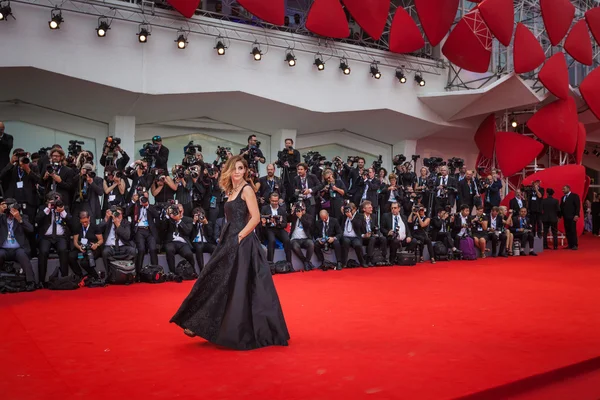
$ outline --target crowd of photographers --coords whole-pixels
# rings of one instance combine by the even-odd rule
[[[394,171],[388,173],[382,166],[381,156],[369,167],[362,157],[335,158],[329,162],[317,152],[308,152],[302,156],[289,138],[274,164],[266,165],[266,176],[258,176],[258,166],[266,162],[255,135],[250,135],[247,146],[239,150],[249,164],[249,179],[256,192],[261,210],[261,223],[256,231],[267,247],[268,260],[272,263],[276,246],[283,246],[287,262],[292,263],[292,252],[301,260],[303,269],[340,269],[357,264],[364,267],[400,263],[401,250],[413,253],[421,263],[426,246],[432,262],[460,256],[461,239],[472,238],[482,257],[487,257],[486,241],[492,242],[492,257],[511,255],[513,240],[529,246],[529,254],[534,255],[533,238],[551,230],[556,248],[556,225],[561,206],[538,183],[517,192],[509,207],[500,207],[502,183],[498,170],[482,178],[467,170],[462,159],[426,158],[417,174],[413,170],[420,156],[394,156]],[[168,170],[169,150],[157,135],[140,150],[140,158],[134,161],[120,146],[120,138],[106,138],[99,162],[104,168],[104,177],[96,176],[93,153],[82,148],[83,142],[70,141],[66,151],[58,144],[34,153],[12,148],[0,122],[0,162],[5,151],[9,154],[0,170],[3,198],[0,207],[0,267],[7,261],[18,261],[26,274],[29,290],[47,286],[47,265],[50,255],[56,253],[60,261],[60,274],[66,277],[70,269],[78,276],[86,274],[92,279],[104,279],[95,268],[95,260],[102,257],[106,268],[115,260],[134,260],[138,280],[146,252],[152,265],[158,265],[158,252],[165,251],[170,272],[175,270],[175,254],[203,269],[203,253],[212,253],[219,240],[227,197],[218,184],[220,167],[232,155],[231,148],[218,147],[215,161],[205,160],[200,146],[190,142],[184,149],[184,159]],[[36,286],[30,259],[37,256],[40,284]],[[336,263],[326,263],[323,252],[334,252]],[[351,247],[356,252],[357,262],[348,261]],[[570,247],[576,247],[576,240],[567,235]],[[316,266],[311,263],[313,253],[320,263]]]

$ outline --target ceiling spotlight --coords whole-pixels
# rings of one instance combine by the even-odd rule
[[[139,43],[147,43],[148,38],[151,34],[150,31],[149,26],[145,24],[141,24],[139,28],[139,32],[137,34]]]
[[[340,65],[339,67],[342,71],[344,75],[349,75],[351,72],[351,70],[346,59],[344,58],[343,57],[340,61]]]
[[[512,128],[516,128],[518,127],[518,123],[516,119],[513,117],[511,120],[511,124]]]
[[[583,152],[584,155],[589,155],[589,151],[586,149],[584,149]]]
[[[51,19],[49,22],[49,27],[51,30],[60,29],[60,25],[63,21],[61,10],[57,8],[56,8],[52,10],[51,11]]]
[[[397,78],[399,82],[403,84],[407,82],[407,79],[403,71],[399,69],[397,70],[396,71],[396,78]]]
[[[416,73],[418,74],[415,74],[415,80],[419,86],[424,87],[426,83],[421,74],[420,73]]]
[[[290,67],[294,67],[296,64],[296,58],[291,50],[286,54],[285,62],[286,61]]]
[[[219,40],[220,38],[221,37],[217,38],[217,42],[214,48],[215,49],[217,50],[217,54],[220,55],[224,55],[225,53],[226,47],[222,40]]]
[[[262,52],[258,43],[259,42],[255,42],[252,50],[251,53],[252,54],[255,61],[260,61],[262,58]]]
[[[600,151],[599,153],[598,149],[594,149],[593,152],[593,153],[596,157],[600,157]]]
[[[110,28],[110,24],[108,19],[105,17],[100,17],[98,20],[98,26],[96,29],[98,38],[99,37],[105,37],[107,33],[107,32]]]
[[[322,56],[321,54],[317,54],[315,57],[314,65],[316,66],[319,71],[323,71],[325,68],[325,63],[322,58]]]
[[[178,49],[185,49],[188,43],[186,36],[183,31],[178,31],[177,35],[178,35],[176,40],[175,41],[177,44]]]
[[[370,72],[372,76],[376,79],[380,79],[381,77],[381,73],[376,63],[372,63],[370,67]]]
[[[0,2],[0,21],[5,20],[3,21],[7,21],[9,16],[12,16],[12,11],[10,6],[10,2]]]

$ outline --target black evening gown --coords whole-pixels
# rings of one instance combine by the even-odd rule
[[[189,294],[170,321],[215,344],[239,350],[248,350],[273,345],[287,346],[289,338],[289,334],[264,250],[254,232],[238,243],[238,235],[248,221],[249,211],[240,191],[237,198],[224,204],[227,223],[223,228],[219,243]]]

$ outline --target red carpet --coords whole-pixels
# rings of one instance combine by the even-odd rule
[[[583,237],[579,252],[563,250],[532,257],[426,264],[414,266],[303,273],[274,277],[292,337],[289,347],[240,352],[214,347],[201,339],[190,339],[168,321],[193,283],[81,289],[69,292],[42,291],[0,296],[0,391],[2,400],[51,399],[337,399],[374,398],[387,399],[514,398],[563,398],[592,399],[600,398],[598,363],[567,377],[561,377],[560,370],[600,356],[600,264],[597,259],[599,238]]]

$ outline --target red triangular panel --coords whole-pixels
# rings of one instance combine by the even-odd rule
[[[498,132],[496,135],[496,158],[500,169],[502,170],[503,176],[510,176],[520,171],[530,163],[543,150],[544,145],[538,141],[529,137],[513,132]]]
[[[478,7],[486,24],[495,37],[505,46],[509,46],[513,35],[514,21],[514,6],[512,0],[486,0],[481,2]]]
[[[575,13],[575,8],[569,0],[540,0],[540,7],[544,23],[547,33],[552,45],[555,46],[563,39],[572,23]]]
[[[384,30],[389,12],[390,6],[390,0],[343,0],[343,2],[352,16],[360,26],[360,27],[364,29],[369,36],[375,40],[379,40]]]
[[[306,22],[306,28],[310,31],[319,35],[334,38],[347,38],[350,33],[348,22],[343,8],[339,0],[315,0],[310,9]]]
[[[571,96],[566,100],[557,100],[543,107],[532,116],[526,124],[536,136],[552,147],[570,154],[574,153],[576,148],[578,127],[578,116],[575,101]]]
[[[564,44],[565,50],[577,61],[585,65],[592,65],[593,61],[593,54],[592,45],[587,26],[584,20],[580,20],[572,28]]]
[[[481,154],[485,157],[489,159],[493,158],[494,149],[496,133],[495,114],[492,113],[482,122],[477,131],[474,137],[474,140]]]
[[[582,163],[583,156],[583,152],[585,148],[587,136],[585,127],[583,123],[579,122],[578,125],[578,135],[575,154],[576,161],[577,165]]]
[[[390,37],[389,50],[396,53],[410,53],[421,49],[425,44],[423,37],[415,22],[405,9],[398,7],[397,9],[392,23]]]
[[[592,33],[597,43],[600,43],[600,7],[596,7],[589,10],[585,13],[585,17],[588,27]]]
[[[519,23],[517,25],[514,42],[513,59],[515,73],[519,74],[529,72],[540,66],[545,61],[545,54],[540,44],[532,32],[523,24]]]
[[[568,69],[564,53],[559,52],[548,59],[540,71],[539,70],[538,78],[547,89],[558,98],[565,100],[569,97],[569,82]]]
[[[168,0],[168,3],[174,7],[177,11],[187,18],[191,18],[199,7],[200,3],[200,0]]]
[[[447,34],[455,19],[459,4],[459,0],[416,0],[414,1],[421,25],[429,41],[432,46],[437,46]]]
[[[443,54],[454,64],[469,71],[483,73],[488,71],[491,55],[492,36],[491,33],[485,24],[478,10],[475,10],[465,15],[457,24],[448,37],[442,49]]]
[[[284,0],[238,0],[238,3],[249,12],[259,18],[274,25],[284,25],[285,9],[285,5]]]
[[[600,69],[596,68],[590,73],[586,76],[580,85],[579,88],[581,94],[590,109],[599,120],[600,118]]]

